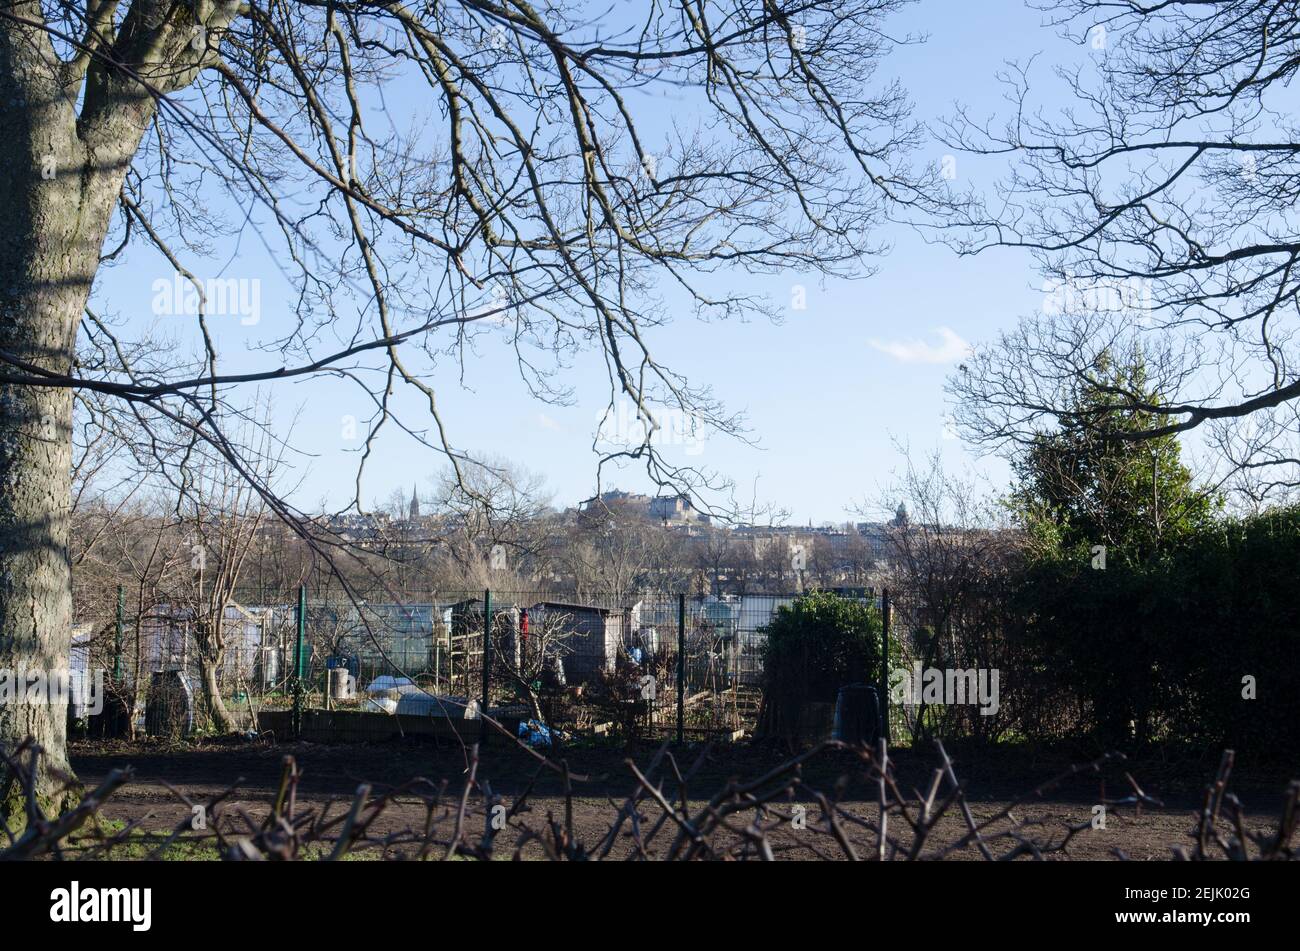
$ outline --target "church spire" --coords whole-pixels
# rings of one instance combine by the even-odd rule
[[[409,518],[413,520],[420,518],[420,506],[418,497],[417,486],[413,484],[411,499],[409,507]]]

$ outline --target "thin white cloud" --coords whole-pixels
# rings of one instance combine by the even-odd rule
[[[918,363],[941,364],[955,362],[967,356],[970,351],[970,345],[951,329],[943,325],[935,330],[943,342],[937,347],[923,340],[915,339],[888,341],[872,339],[869,342],[872,347],[904,363]]]
[[[557,421],[543,413],[538,413],[538,423],[544,429],[559,432],[563,432],[563,426]]]

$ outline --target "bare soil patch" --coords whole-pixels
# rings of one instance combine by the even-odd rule
[[[239,785],[228,804],[258,818],[266,814],[279,782],[284,755],[293,754],[303,774],[297,797],[301,806],[342,810],[363,781],[379,791],[420,775],[458,794],[467,777],[468,755],[458,745],[406,742],[348,746],[217,741],[193,744],[74,743],[72,761],[81,779],[89,784],[102,779],[111,769],[131,765],[135,775],[102,809],[107,819],[138,822],[144,830],[169,830],[189,812],[172,788],[199,802]],[[1060,838],[1067,826],[1090,818],[1094,803],[1125,794],[1124,770],[1133,773],[1148,794],[1164,801],[1164,807],[1110,809],[1104,830],[1091,828],[1073,838],[1067,854],[1055,858],[1114,859],[1118,849],[1133,860],[1168,859],[1173,845],[1187,845],[1204,784],[1213,776],[1215,760],[1208,756],[1172,762],[1166,759],[1128,762],[1104,775],[1076,776],[1042,798],[1017,807],[1012,814],[1037,837]],[[950,750],[977,822],[992,816],[1007,803],[1089,755],[1001,748],[990,751]],[[630,752],[616,747],[568,749],[562,754],[574,776],[573,825],[581,841],[596,843],[636,784],[626,761],[629,756],[642,766],[654,755],[651,746]],[[532,786],[526,823],[534,827],[564,814],[563,780],[518,750],[498,742],[483,753],[478,773],[509,804]],[[690,808],[695,811],[730,780],[756,778],[785,759],[779,751],[742,744],[711,748],[689,785]],[[1239,763],[1233,786],[1256,826],[1263,829],[1275,818],[1289,771],[1275,765]],[[899,749],[892,753],[901,790],[925,790],[938,759],[932,751]],[[841,857],[828,838],[783,829],[771,839],[783,858]],[[851,755],[837,752],[810,762],[803,775],[814,788],[830,793],[838,777],[855,771]],[[388,832],[422,824],[426,810],[414,799],[393,803],[375,824],[375,832]],[[874,816],[876,789],[852,780],[842,797],[854,815]],[[966,829],[955,809],[938,827],[938,841],[957,839]],[[875,836],[864,829],[848,829],[848,838],[862,854],[874,854]],[[702,747],[678,752],[683,771],[695,763]],[[659,817],[659,807],[647,800],[640,811],[651,821]],[[952,857],[962,859],[980,858],[973,845]],[[808,821],[815,822],[820,812],[808,798]],[[507,855],[514,840],[507,834],[498,845]]]

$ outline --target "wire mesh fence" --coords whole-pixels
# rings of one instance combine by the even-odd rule
[[[599,599],[545,591],[383,591],[363,596],[354,590],[271,589],[262,583],[216,599],[125,599],[117,610],[107,597],[77,625],[72,669],[107,672],[107,692],[140,733],[184,733],[219,716],[240,729],[371,735],[407,732],[412,719],[446,721],[436,726],[462,732],[483,713],[523,729],[592,735],[612,734],[688,738],[735,736],[753,729],[761,706],[762,658],[767,626],[780,606],[791,604],[799,595],[708,596],[659,591]]]

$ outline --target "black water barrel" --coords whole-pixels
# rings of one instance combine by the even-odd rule
[[[833,739],[852,744],[876,745],[881,734],[881,719],[878,693],[874,686],[859,683],[844,686],[839,690],[835,707]]]
[[[150,736],[185,736],[192,732],[194,724],[194,699],[188,680],[182,671],[153,671],[146,706],[146,733]]]

